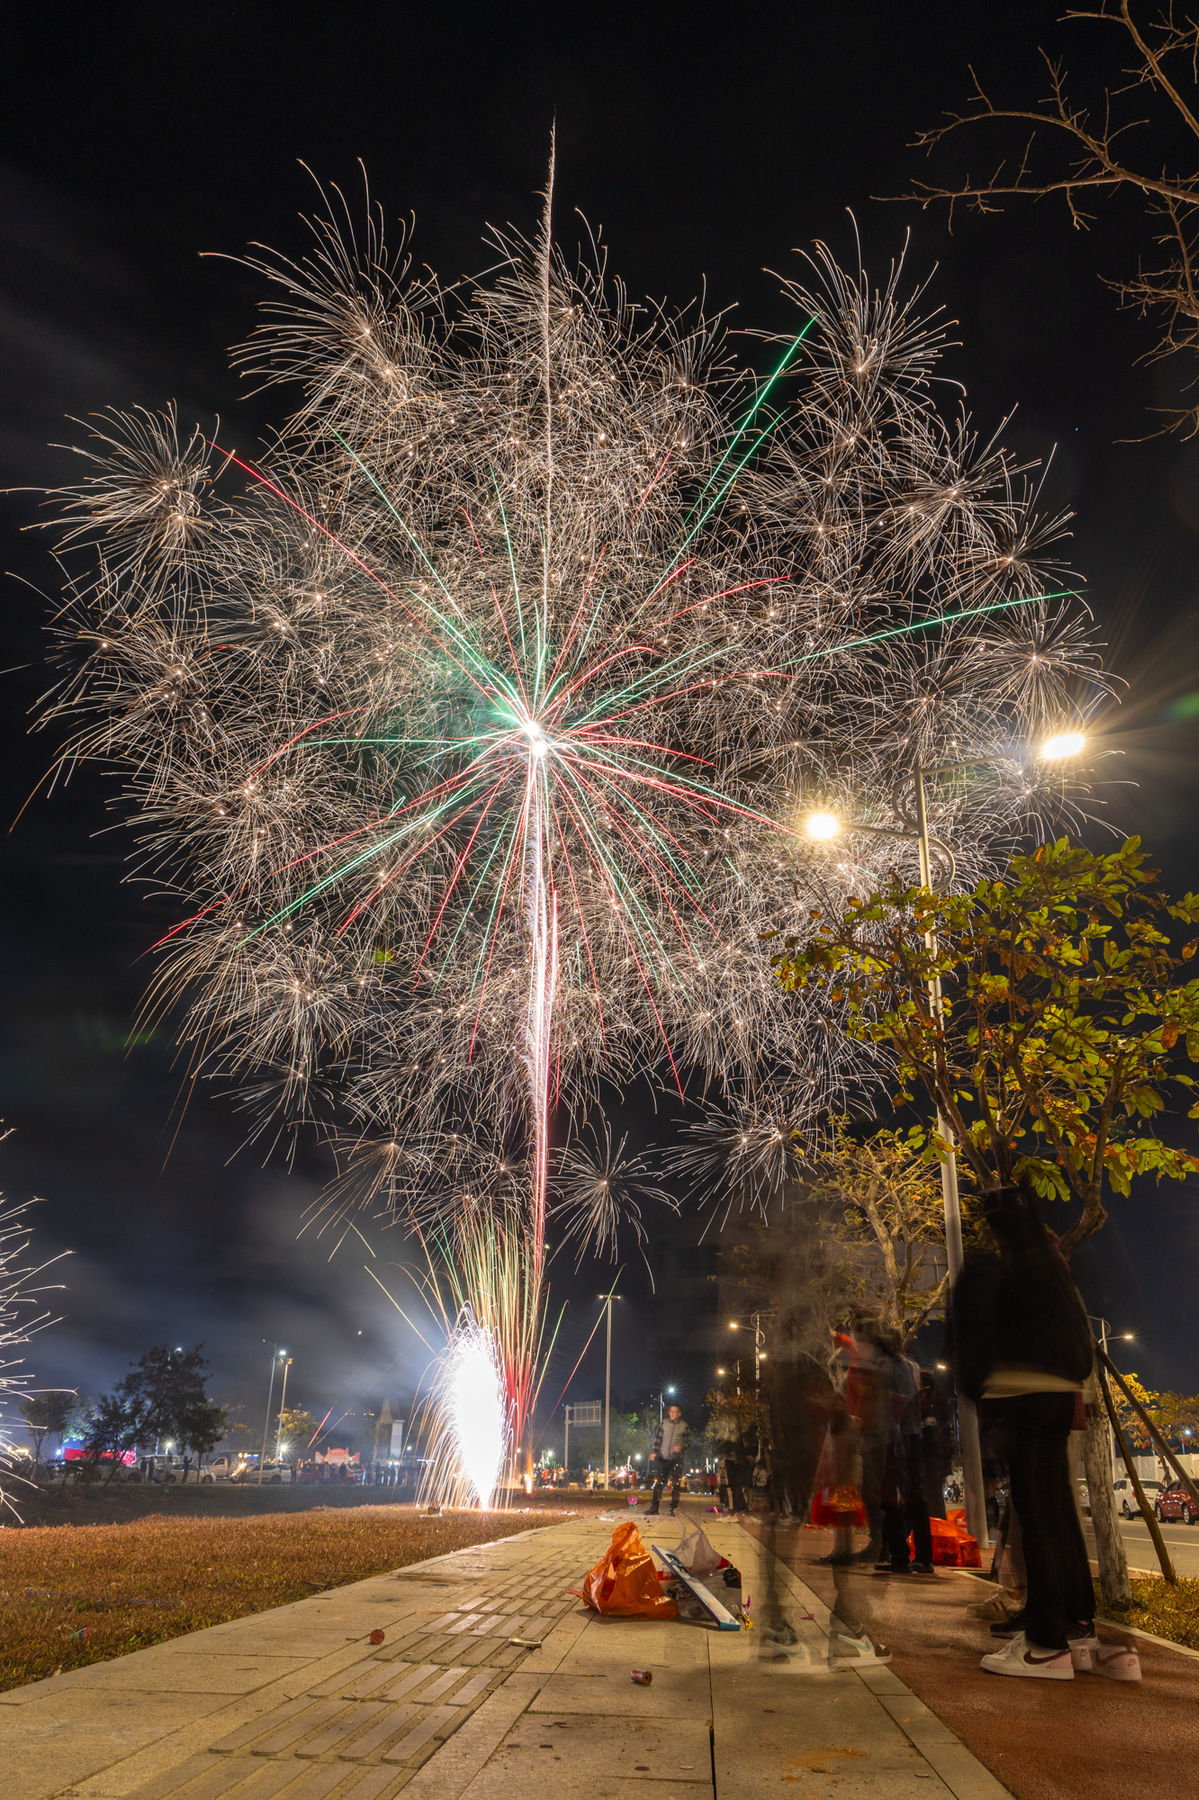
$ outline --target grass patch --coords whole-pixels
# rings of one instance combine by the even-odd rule
[[[437,1555],[548,1524],[545,1514],[461,1513],[432,1518],[393,1505],[240,1519],[142,1518],[128,1523],[17,1529],[0,1532],[0,1691],[293,1601]]]
[[[1098,1610],[1100,1615],[1199,1651],[1199,1577],[1180,1577],[1173,1586],[1160,1577],[1131,1576],[1132,1604],[1126,1611],[1116,1614],[1102,1599],[1097,1581],[1095,1591]]]

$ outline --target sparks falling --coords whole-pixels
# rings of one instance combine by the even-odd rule
[[[341,1140],[344,1168],[330,1205],[405,1218],[524,1209],[528,1307],[541,1306],[553,1125],[582,1115],[603,1076],[705,1083],[732,1105],[767,1084],[813,1112],[835,1098],[850,1062],[828,994],[778,995],[760,935],[773,927],[796,933],[860,884],[851,830],[832,855],[798,828],[804,809],[826,802],[865,822],[887,815],[896,772],[912,762],[998,756],[999,774],[941,797],[935,826],[968,874],[1041,809],[1045,793],[1019,747],[1030,730],[1075,719],[1079,677],[1092,679],[1085,613],[1043,557],[1061,522],[1037,525],[1031,494],[1000,448],[941,418],[929,396],[943,331],[900,295],[901,269],[878,291],[818,251],[811,284],[785,283],[797,317],[760,378],[735,366],[716,322],[633,307],[596,256],[572,270],[553,247],[548,203],[537,242],[500,236],[498,273],[448,291],[386,251],[378,220],[358,246],[348,220],[320,217],[308,258],[254,260],[276,295],[239,363],[263,384],[289,384],[301,399],[266,454],[179,433],[174,415],[111,415],[90,450],[87,477],[61,496],[69,589],[55,622],[64,671],[48,713],[76,722],[62,765],[89,757],[123,769],[143,874],[181,902],[147,1004],[173,1012],[198,1078],[237,1083],[265,1127],[316,1117]],[[533,1380],[508,1369],[510,1442],[521,1441]]]

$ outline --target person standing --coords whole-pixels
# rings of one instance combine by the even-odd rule
[[[663,1487],[669,1484],[671,1491],[670,1514],[677,1512],[680,1482],[683,1472],[683,1460],[690,1441],[690,1428],[677,1404],[672,1404],[656,1428],[649,1459],[653,1476],[650,1506],[646,1510],[646,1516],[658,1516],[660,1499]]]
[[[1076,1668],[1136,1679],[1125,1650],[1104,1653],[1094,1632],[1094,1602],[1089,1563],[1071,1485],[1067,1447],[1078,1400],[1092,1369],[1092,1339],[1086,1314],[1066,1264],[1041,1219],[1036,1199],[1027,1183],[1002,1186],[983,1195],[984,1217],[999,1254],[969,1256],[955,1286],[951,1312],[958,1391],[982,1406],[982,1419],[1010,1473],[1011,1500],[1022,1529],[1027,1592],[1023,1610],[991,1630],[1009,1642],[981,1660],[983,1669],[996,1674],[1047,1679],[1072,1679]]]

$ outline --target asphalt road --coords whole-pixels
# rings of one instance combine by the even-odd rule
[[[1161,1530],[1177,1574],[1184,1576],[1199,1576],[1199,1525],[1186,1527],[1179,1523],[1168,1522],[1162,1525]],[[1139,1519],[1120,1521],[1130,1568],[1156,1574],[1160,1569],[1151,1537],[1145,1523]],[[1091,1536],[1088,1520],[1087,1535]]]

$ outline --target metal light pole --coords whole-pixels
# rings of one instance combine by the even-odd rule
[[[569,1435],[571,1406],[568,1402],[564,1408],[565,1421],[564,1428],[564,1467],[568,1484],[569,1482]]]
[[[990,1542],[976,1404],[965,1395],[958,1394],[959,1433],[966,1501],[967,1529],[981,1547]],[[948,1149],[941,1162],[941,1174],[948,1274],[951,1293],[964,1262],[956,1155],[951,1127],[937,1105],[937,1131]],[[917,830],[921,885],[932,891],[931,859],[923,771],[918,764],[914,771]],[[940,978],[934,975],[928,983],[931,1016],[939,1029],[943,1020]],[[938,948],[935,930],[925,933],[926,948],[934,958]]]
[[[286,1391],[289,1371],[293,1360],[290,1356],[285,1360],[279,1419],[279,1427],[277,1435],[275,1460],[278,1462],[280,1458],[282,1440],[283,1418],[286,1406]]]
[[[262,1486],[263,1469],[271,1414],[271,1406],[273,1398],[273,1385],[275,1377],[276,1363],[278,1356],[287,1353],[281,1352],[278,1345],[273,1344],[272,1351],[270,1383],[268,1391],[268,1405],[264,1422],[264,1426],[258,1471],[257,1486]]]
[[[605,1302],[607,1315],[606,1324],[606,1368],[604,1430],[604,1486],[606,1491],[610,1484],[609,1450],[610,1440],[610,1401],[611,1367],[612,1301],[622,1296],[610,1293],[599,1297]]]

